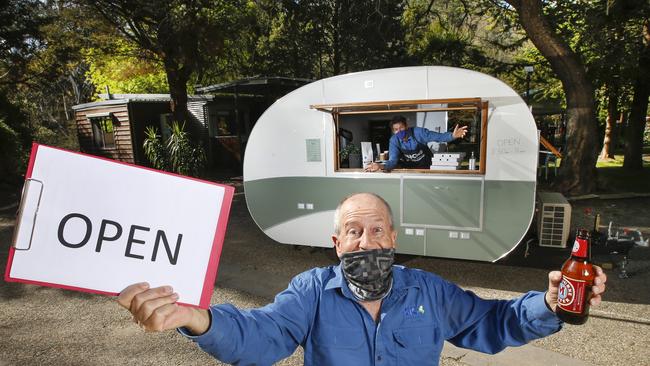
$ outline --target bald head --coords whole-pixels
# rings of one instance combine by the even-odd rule
[[[354,193],[343,198],[338,205],[335,211],[334,218],[334,232],[337,236],[340,232],[341,224],[341,215],[342,207],[352,199],[355,203],[359,201],[363,203],[362,204],[367,202],[370,205],[378,205],[383,208],[382,210],[386,215],[388,221],[390,225],[390,229],[393,230],[392,211],[389,205],[383,198],[376,194],[372,193]]]

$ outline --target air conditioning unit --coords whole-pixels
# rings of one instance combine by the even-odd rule
[[[538,192],[538,209],[537,215],[539,246],[544,247],[566,248],[570,230],[571,216],[571,206],[562,194],[554,192]]]

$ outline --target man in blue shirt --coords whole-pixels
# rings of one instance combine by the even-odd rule
[[[129,286],[119,295],[118,302],[132,313],[135,321],[148,331],[159,331],[177,328],[184,335],[194,340],[204,350],[224,362],[236,364],[270,365],[292,354],[298,345],[304,347],[304,365],[437,365],[445,339],[458,346],[488,353],[496,353],[508,346],[517,346],[558,331],[563,324],[554,314],[561,275],[558,271],[550,272],[547,292],[530,292],[519,298],[511,300],[484,300],[428,272],[392,265],[397,234],[393,227],[391,210],[383,199],[373,194],[359,193],[344,199],[336,210],[333,241],[342,264],[325,268],[316,268],[296,276],[286,290],[277,295],[273,303],[257,309],[240,310],[229,304],[216,305],[207,310],[176,305],[178,297],[170,287],[149,288],[146,283]],[[598,267],[590,305],[598,305],[605,290],[606,275]]]
[[[366,169],[366,171],[374,172],[382,169],[388,171],[392,170],[398,166],[402,168],[429,169],[431,163],[432,153],[427,144],[430,142],[449,142],[464,137],[467,132],[467,126],[460,127],[456,125],[453,132],[440,133],[431,131],[425,128],[417,127],[409,128],[405,117],[400,115],[394,117],[390,123],[391,129],[393,133],[389,141],[389,160],[383,164],[375,162],[371,163]]]

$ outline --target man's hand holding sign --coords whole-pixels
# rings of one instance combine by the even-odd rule
[[[193,335],[199,335],[206,332],[210,324],[209,314],[207,310],[183,306],[180,306],[176,303],[179,297],[177,293],[173,292],[173,288],[169,286],[150,288],[148,283],[140,283],[129,286],[121,292],[118,298],[118,303],[133,314],[133,321],[139,325],[146,331],[161,331],[184,327]]]

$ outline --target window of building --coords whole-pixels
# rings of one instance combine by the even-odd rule
[[[448,142],[428,142],[428,148],[431,152],[430,163],[426,160],[427,167],[409,168],[400,163],[393,171],[403,171],[429,173],[460,174],[485,174],[486,129],[487,123],[488,103],[478,98],[461,99],[420,100],[318,105],[311,107],[331,114],[336,128],[336,136],[334,143],[336,171],[360,171],[363,167],[363,159],[368,159],[371,152],[373,161],[385,163],[388,158],[389,142],[392,135],[391,122],[396,116],[402,116],[407,122],[408,128],[417,127],[439,133],[452,132],[456,126],[467,126],[467,135],[463,138]],[[361,163],[357,156],[361,154]]]
[[[115,147],[115,143],[114,124],[112,115],[109,112],[108,114],[96,115],[87,115],[92,127],[93,139],[94,145],[98,148],[106,149]]]
[[[211,137],[216,137],[233,136],[237,135],[237,127],[235,121],[235,115],[234,111],[228,110],[213,110],[209,112],[209,132]]]

